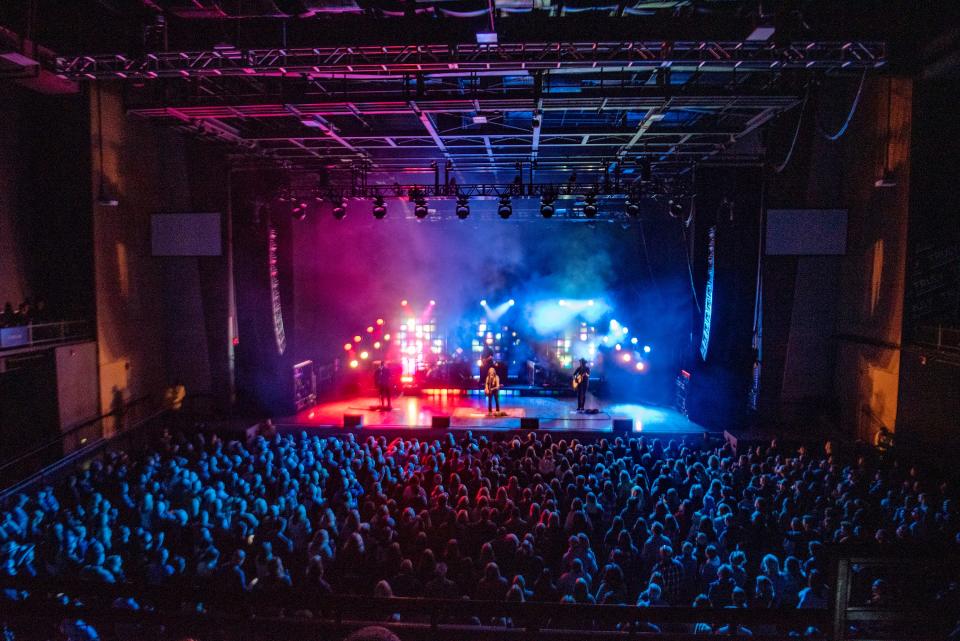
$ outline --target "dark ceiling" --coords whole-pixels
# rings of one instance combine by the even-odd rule
[[[597,172],[612,166],[627,176],[649,162],[657,174],[677,174],[704,160],[756,161],[756,147],[742,142],[769,120],[799,104],[810,86],[829,78],[848,78],[853,88],[864,74],[883,71],[910,60],[896,53],[915,44],[917,24],[937,24],[930,12],[900,0],[884,3],[829,0],[405,0],[75,0],[9,0],[0,6],[0,24],[60,54],[44,62],[64,79],[80,82],[122,82],[128,112],[229,144],[243,158],[311,170],[363,165],[375,173],[430,172],[430,162],[450,163],[460,179],[500,181],[514,175],[517,162],[535,165],[542,172]],[[476,34],[493,26],[499,39],[497,45],[477,45]]]

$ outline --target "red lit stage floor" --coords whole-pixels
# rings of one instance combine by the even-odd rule
[[[521,418],[538,418],[540,430],[574,432],[613,433],[613,419],[633,419],[635,433],[675,435],[702,434],[707,430],[671,408],[631,403],[604,402],[590,397],[586,407],[600,410],[595,414],[577,414],[575,399],[543,396],[501,396],[501,408],[506,416],[488,417],[486,411],[486,399],[481,396],[451,395],[405,396],[393,399],[393,410],[378,411],[376,397],[359,396],[319,404],[293,416],[276,420],[277,427],[288,428],[299,427],[342,428],[344,415],[361,415],[364,428],[385,430],[401,428],[429,429],[434,416],[450,416],[450,429],[499,430],[520,430]]]

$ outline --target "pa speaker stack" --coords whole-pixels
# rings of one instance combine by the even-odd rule
[[[440,415],[438,416],[432,416],[431,421],[431,427],[434,429],[449,429],[451,420],[449,415]]]
[[[343,419],[343,424],[344,428],[351,429],[359,429],[362,427],[363,421],[362,415],[356,414],[344,414]]]
[[[520,421],[520,425],[521,429],[528,430],[535,430],[539,429],[539,418],[533,417],[521,417]]]
[[[633,432],[634,422],[632,419],[613,419],[613,430],[615,435],[627,437]]]

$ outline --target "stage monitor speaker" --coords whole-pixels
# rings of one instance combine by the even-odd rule
[[[344,414],[343,419],[343,424],[344,428],[356,429],[360,429],[363,424],[362,415],[356,414]]]
[[[431,419],[431,427],[434,429],[449,429],[451,420],[449,416],[433,416]]]
[[[533,417],[522,417],[520,420],[520,425],[521,429],[531,430],[535,430],[539,429],[539,418]]]
[[[628,436],[633,432],[634,422],[632,419],[613,419],[613,430],[616,435],[621,436]]]

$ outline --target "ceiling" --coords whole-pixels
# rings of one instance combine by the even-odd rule
[[[823,0],[542,0],[81,0],[66,5],[49,0],[17,0],[0,11],[0,20],[60,53],[46,63],[63,81],[122,83],[128,113],[229,145],[238,162],[268,163],[294,170],[354,171],[361,166],[374,181],[391,182],[397,174],[433,173],[432,163],[448,165],[459,182],[500,182],[514,178],[518,164],[554,181],[574,171],[587,175],[612,170],[627,178],[649,164],[656,175],[677,175],[704,161],[756,162],[760,151],[750,134],[802,101],[809,83],[825,76],[857,78],[885,66],[889,55],[884,40],[837,38],[837,18],[844,11],[861,11],[855,3],[832,2],[833,14],[822,12]],[[477,33],[496,30],[496,44],[478,43]],[[35,11],[18,14],[14,8],[33,4]]]

